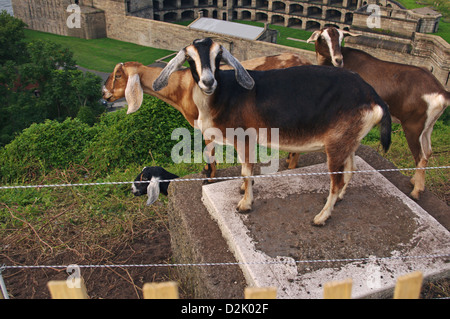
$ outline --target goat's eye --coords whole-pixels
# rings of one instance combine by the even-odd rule
[[[121,77],[121,75],[115,75],[115,79],[120,79]]]

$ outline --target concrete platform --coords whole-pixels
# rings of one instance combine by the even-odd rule
[[[419,269],[427,276],[446,275],[450,270],[449,260],[441,258],[368,260],[360,261],[306,263],[294,263],[299,260],[321,260],[375,257],[418,256],[448,253],[450,249],[450,232],[380,173],[353,174],[344,200],[336,205],[331,218],[324,227],[314,227],[310,223],[325,203],[329,188],[329,175],[255,179],[254,192],[255,201],[252,212],[247,215],[236,214],[235,208],[241,197],[238,190],[243,180],[232,180],[202,186],[202,201],[217,224],[232,253],[240,264],[247,286],[277,286],[279,298],[322,298],[324,282],[353,278],[352,298],[380,296],[394,287],[397,277]],[[321,172],[327,171],[326,164],[322,163],[289,171],[289,173]],[[358,156],[355,164],[361,171],[374,169]]]

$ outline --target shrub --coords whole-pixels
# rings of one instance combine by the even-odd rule
[[[160,164],[171,163],[171,152],[172,148],[178,141],[171,140],[171,133],[175,128],[184,127],[189,128],[193,132],[192,128],[179,111],[168,105],[164,102],[153,97],[145,96],[141,108],[135,113],[127,115],[126,110],[122,110],[111,113],[104,114],[99,123],[95,125],[97,128],[97,133],[89,147],[86,151],[89,158],[89,163],[94,172],[102,174],[117,168],[124,168],[131,164],[142,165],[148,165],[155,161]]]
[[[48,120],[40,124],[33,124],[28,128],[24,130],[9,144],[0,152],[0,178],[5,182],[10,182],[18,179],[27,178],[27,179],[39,176],[54,168],[58,168],[63,169],[74,163],[82,163],[84,160],[84,150],[88,142],[92,139],[94,131],[86,124],[77,119],[67,119],[63,122]]]

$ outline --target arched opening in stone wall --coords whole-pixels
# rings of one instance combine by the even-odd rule
[[[329,3],[330,7],[331,6],[343,7],[343,0],[330,0]]]
[[[195,19],[195,14],[193,10],[186,10],[188,11],[183,11],[181,14],[181,20],[191,20]]]
[[[242,20],[251,20],[251,12],[246,10],[243,10],[242,13]]]
[[[341,17],[341,12],[337,10],[331,9],[330,9],[326,11],[326,18],[327,20],[336,21],[340,21]]]
[[[164,0],[163,3],[163,7],[162,9],[166,10],[171,9],[175,9],[176,7],[176,0]]]
[[[348,24],[352,24],[353,18],[353,13],[351,12],[349,12],[345,14],[345,23]]]
[[[190,8],[194,7],[194,1],[192,0],[181,0],[181,8]]]
[[[301,20],[297,18],[289,18],[288,22],[288,26],[292,28],[298,29],[302,29],[302,20]]]
[[[261,12],[257,12],[255,17],[256,21],[261,22],[268,22],[268,15],[265,13]]]
[[[348,9],[351,10],[356,10],[357,8],[358,0],[349,0],[348,3]]]
[[[272,12],[280,12],[285,13],[286,7],[285,3],[284,3],[280,1],[274,1],[272,5]]]
[[[268,1],[266,0],[256,0],[256,8],[259,9],[263,9],[268,10]]]
[[[308,17],[312,17],[321,18],[322,16],[322,9],[318,7],[309,7],[307,11],[307,15]]]
[[[302,15],[303,11],[303,6],[302,6],[298,4],[291,4],[289,8],[289,13],[292,14],[297,14]]]
[[[177,13],[173,12],[169,12],[165,14],[164,13],[163,20],[163,21],[168,22],[173,22],[177,20]]]
[[[309,31],[315,31],[320,29],[320,23],[316,21],[307,21],[306,26],[306,30]]]
[[[284,26],[285,20],[286,19],[282,16],[278,15],[272,15],[272,21],[271,23],[275,25]]]

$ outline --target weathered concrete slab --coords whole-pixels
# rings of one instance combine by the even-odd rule
[[[278,298],[322,298],[323,284],[329,281],[353,278],[352,298],[357,298],[380,293],[393,288],[397,277],[415,270],[422,270],[427,277],[450,271],[448,260],[440,258],[374,260],[370,261],[353,261],[326,263],[294,263],[295,260],[315,260],[348,259],[374,256],[378,257],[417,256],[445,253],[450,252],[450,233],[421,207],[379,173],[366,174],[354,174],[343,201],[337,204],[331,218],[323,228],[311,226],[311,221],[324,205],[329,190],[329,177],[325,175],[267,179],[257,179],[254,186],[255,205],[252,213],[245,215],[236,214],[235,208],[241,197],[239,193],[240,179],[202,186],[202,200],[221,231],[237,261],[242,263],[241,268],[248,285],[263,286],[278,286]],[[289,173],[326,171],[326,164],[319,164],[288,171]],[[374,169],[358,156],[356,166],[362,170]]]

